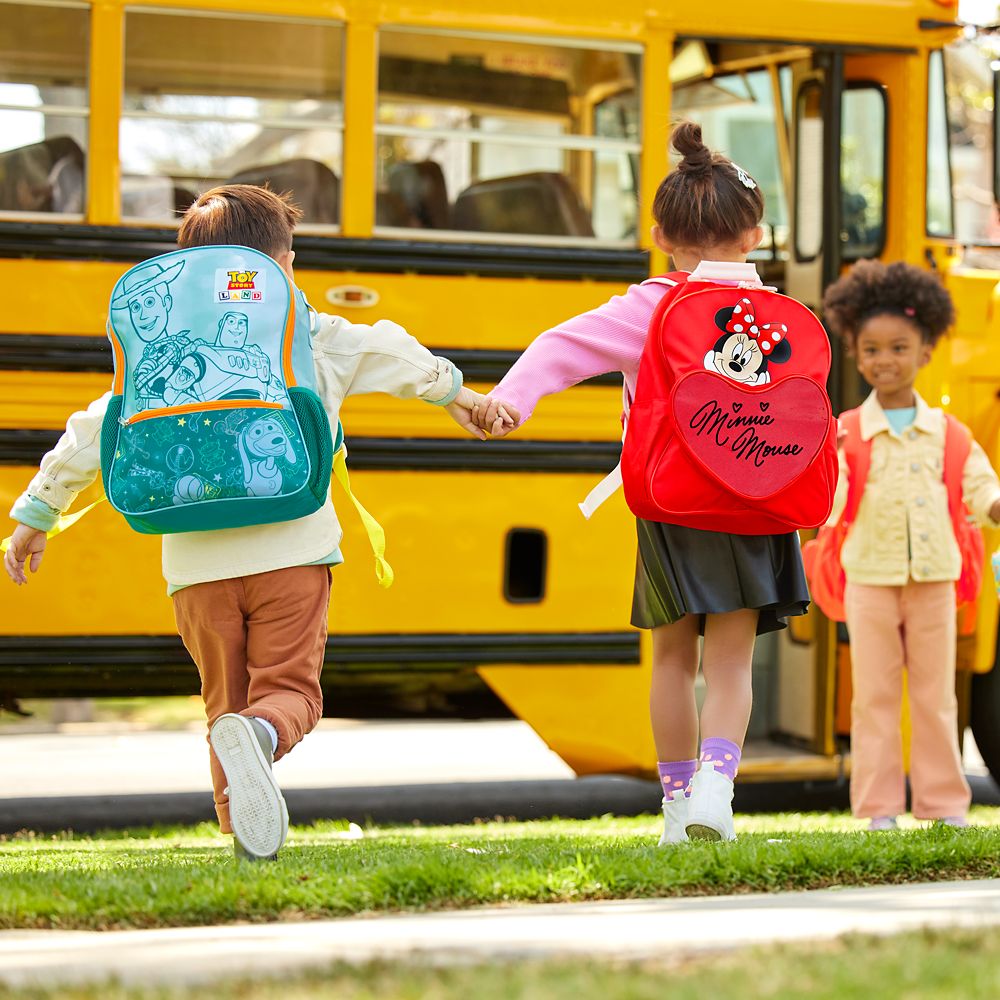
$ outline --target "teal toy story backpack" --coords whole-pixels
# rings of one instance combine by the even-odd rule
[[[117,283],[111,297],[108,330],[114,353],[114,389],[102,430],[102,476],[109,501],[137,532],[159,534],[239,527],[296,519],[320,509],[328,496],[334,452],[342,446],[342,430],[338,424],[336,443],[316,386],[310,338],[312,312],[303,295],[274,260],[261,252],[241,246],[203,246],[167,253],[132,267]]]

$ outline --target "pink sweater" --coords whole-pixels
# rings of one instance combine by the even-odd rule
[[[650,283],[630,286],[623,296],[615,296],[606,304],[571,319],[541,334],[531,343],[491,394],[519,410],[522,424],[529,418],[541,397],[559,392],[591,377],[618,371],[624,374],[626,411],[635,394],[636,381],[650,321],[657,305],[674,284]],[[702,260],[687,279],[748,288],[763,286],[753,263]]]
[[[608,302],[542,333],[530,344],[490,395],[519,409],[522,424],[529,418],[541,397],[561,391],[592,377],[613,372],[623,372],[626,397],[630,401],[634,396],[637,375],[651,317],[657,305],[670,286],[663,284],[631,285],[624,295],[615,296]]]

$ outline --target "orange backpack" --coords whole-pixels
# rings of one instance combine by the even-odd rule
[[[802,553],[812,598],[827,617],[837,621],[845,621],[844,596],[846,578],[841,562],[841,550],[858,512],[870,465],[871,441],[861,439],[859,408],[841,413],[840,422],[846,433],[842,446],[849,470],[848,495],[844,510],[836,524],[821,528],[816,537],[803,546]],[[971,522],[962,495],[963,470],[971,448],[971,432],[953,416],[946,414],[943,477],[948,496],[949,515],[962,560],[961,574],[956,583],[956,601],[959,606],[975,603],[981,584],[985,553],[983,537],[979,528]]]

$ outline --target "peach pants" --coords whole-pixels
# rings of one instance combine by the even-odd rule
[[[906,669],[912,727],[910,770],[913,815],[919,820],[965,815],[972,797],[963,772],[958,743],[955,673],[956,609],[953,582],[920,583],[911,581],[904,586],[877,586],[848,583],[845,595],[846,618],[851,640],[853,693],[851,730],[852,766],[850,793],[853,814],[860,817],[895,816],[905,811],[905,780],[901,734],[902,676]]]
[[[330,593],[330,573],[328,565],[294,567],[260,574],[205,583],[181,589],[173,597],[176,621],[181,638],[198,667],[209,728],[221,714],[233,713],[264,718],[278,730],[277,761],[314,728],[322,713],[320,679],[327,637],[327,611]],[[216,811],[223,834],[232,832],[224,771],[210,746],[210,759]]]

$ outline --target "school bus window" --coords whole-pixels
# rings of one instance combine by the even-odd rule
[[[639,56],[637,48],[598,48],[561,41],[548,43],[474,34],[445,35],[393,28],[380,33],[376,225],[384,230],[398,228],[518,236],[582,239],[635,245],[637,206],[635,158],[641,150],[638,123]]]
[[[949,237],[954,235],[954,207],[952,197],[952,187],[948,114],[945,80],[944,55],[941,50],[930,53],[928,72],[927,170],[927,233],[932,236]]]
[[[610,233],[619,230],[621,239],[627,240],[635,234],[637,221],[637,202],[635,194],[639,183],[639,156],[633,153],[623,157],[613,152],[596,151],[595,156],[595,171],[591,191],[595,232]],[[626,92],[607,99],[596,105],[594,111],[594,135],[611,136],[637,142],[640,135],[638,105],[633,92]]]
[[[994,133],[993,74],[990,64],[995,57],[988,44],[970,40],[962,40],[946,47],[944,63],[954,214],[955,237],[962,243],[996,243],[1000,234],[995,208],[990,153]]]
[[[797,97],[795,126],[796,146],[795,210],[796,214],[796,255],[799,261],[813,261],[821,252],[823,241],[823,205],[822,201],[824,130],[822,107],[822,87],[817,81],[808,81],[802,86]]]
[[[674,92],[672,112],[677,117],[688,117],[701,124],[706,145],[724,152],[748,171],[760,185],[765,199],[765,239],[761,250],[783,258],[787,255],[788,223],[787,199],[775,136],[782,110],[780,93],[775,93],[771,75],[766,69],[680,84]],[[781,69],[779,75],[791,75],[787,67]]]
[[[80,216],[85,208],[85,153],[87,146],[89,15],[83,5],[51,6],[41,11],[36,5],[0,1],[0,213],[40,213]]]
[[[879,256],[884,244],[886,153],[886,104],[884,91],[875,85],[848,88],[843,94],[842,111],[841,171],[843,260],[851,260]]]
[[[178,12],[128,11],[125,20],[125,92],[120,134],[122,173],[122,216],[128,219],[171,221],[207,188],[226,182],[261,183],[268,181],[276,190],[291,191],[308,225],[335,226],[339,221],[342,138],[343,27],[335,23]]]

